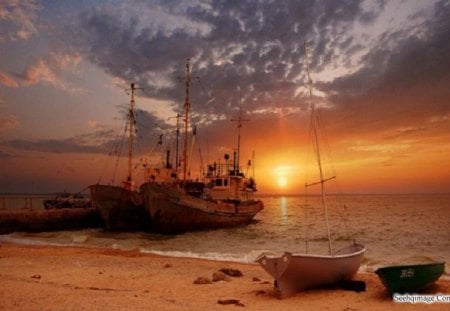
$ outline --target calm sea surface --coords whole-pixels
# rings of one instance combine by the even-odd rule
[[[8,241],[27,244],[70,245],[90,247],[115,248],[128,250],[133,249],[171,256],[195,257],[246,262],[253,262],[260,253],[305,252],[306,240],[308,240],[308,252],[326,254],[328,249],[325,219],[320,203],[320,197],[284,196],[262,196],[266,208],[256,216],[255,222],[245,227],[212,231],[194,232],[171,236],[145,233],[112,233],[97,229],[34,233],[16,233],[0,236],[0,241]],[[361,270],[372,271],[385,264],[413,263],[432,260],[447,262],[446,268],[449,272],[450,254],[450,194],[435,194],[431,195],[348,195],[339,197],[333,196],[328,197],[329,208],[328,212],[333,249],[338,249],[355,240],[366,245],[367,249]],[[39,208],[39,201],[34,200],[34,208]],[[23,205],[24,200],[18,200],[18,205]]]

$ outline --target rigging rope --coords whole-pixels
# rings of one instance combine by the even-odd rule
[[[117,145],[115,146],[120,148],[119,149],[117,153],[116,163],[113,174],[111,184],[114,184],[119,164],[120,158],[122,154],[123,147],[125,143],[126,134],[128,130],[128,122],[127,122],[123,133],[122,138],[119,145]]]
[[[110,151],[108,153],[108,159],[112,159],[113,157],[114,156],[118,154],[119,142],[122,141],[125,134],[121,129],[119,132],[118,130],[116,135],[114,135],[114,139],[112,142]],[[96,184],[100,184],[104,176],[108,170],[108,167],[111,162],[107,160],[108,161],[104,161],[104,164],[99,177]],[[119,137],[123,136],[122,137],[122,138]]]
[[[328,135],[322,116],[318,113],[318,124],[321,129],[320,132],[322,137],[322,141],[324,145],[325,152],[328,159],[327,165],[329,170],[333,176],[337,176],[335,168],[335,163],[331,149],[329,144]],[[349,228],[346,220],[347,216],[347,207],[344,202],[343,195],[341,188],[340,183],[337,178],[334,183],[333,183],[337,197],[338,207],[337,211],[341,219],[341,221],[339,225],[343,224],[346,237],[350,238]]]

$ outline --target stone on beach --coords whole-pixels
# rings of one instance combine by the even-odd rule
[[[218,271],[225,273],[227,275],[234,277],[242,277],[243,275],[243,274],[240,270],[236,269],[227,268],[223,268]]]
[[[217,303],[220,304],[224,305],[228,305],[233,304],[237,306],[245,307],[245,305],[237,299],[219,299]]]
[[[212,282],[209,278],[203,277],[199,277],[192,283],[197,284],[212,284]]]
[[[231,278],[229,276],[222,272],[218,271],[218,272],[213,273],[212,280],[213,282],[224,281],[231,281]]]

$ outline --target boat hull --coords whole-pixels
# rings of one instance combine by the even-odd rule
[[[93,185],[89,187],[91,194],[92,204],[99,209],[101,217],[107,229],[114,231],[130,231],[149,230],[150,226],[150,219],[148,213],[144,207],[141,195],[138,192],[125,189],[117,186],[101,185]]]
[[[366,247],[360,244],[354,244],[339,251],[333,256],[320,256],[304,254],[293,254],[286,251],[282,256],[276,257],[271,257],[264,255],[260,256],[257,261],[275,280],[276,287],[283,296],[308,289],[320,287],[334,284],[344,280],[350,280],[358,270],[362,261]]]
[[[445,271],[445,262],[437,262],[435,263],[417,264],[413,265],[389,266],[380,268],[375,271],[390,294],[399,293],[409,293],[421,291],[436,281]]]
[[[263,203],[258,200],[254,200],[242,202],[225,202],[213,201],[195,197],[183,193],[170,185],[164,185],[153,183],[146,183],[141,186],[141,193],[152,220],[152,230],[161,233],[178,233],[182,232],[231,227],[243,226],[251,223],[256,214],[263,209]]]

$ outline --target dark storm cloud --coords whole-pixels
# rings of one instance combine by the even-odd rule
[[[0,159],[6,159],[13,158],[16,156],[12,154],[12,153],[1,150],[0,151]]]
[[[441,1],[434,7],[434,16],[410,31],[398,31],[392,32],[388,30],[380,37],[378,45],[363,57],[364,67],[352,74],[338,78],[328,83],[317,84],[317,87],[329,94],[335,94],[329,98],[333,103],[342,105],[341,109],[352,109],[356,114],[365,112],[367,118],[375,122],[384,117],[387,123],[396,113],[395,120],[399,123],[416,120],[420,118],[424,119],[439,115],[444,115],[450,111],[449,101],[450,97],[450,43],[448,39],[450,34],[450,7],[447,1]]]
[[[125,117],[128,112],[124,107],[118,107],[124,116],[122,128],[113,130],[104,128],[100,128],[91,133],[87,133],[64,139],[43,139],[35,141],[23,140],[11,140],[0,143],[0,145],[18,150],[57,153],[76,153],[109,154],[116,154],[124,156],[127,149],[128,129],[128,125]],[[135,112],[136,124],[136,129],[134,133],[141,152],[145,153],[158,141],[161,134],[167,139],[171,139],[174,134],[171,126],[167,125],[164,120],[159,119],[148,112],[137,108]],[[5,152],[0,150],[0,158],[14,157],[16,156]]]
[[[315,81],[315,87],[326,94],[328,101],[340,115],[342,125],[359,114],[366,123],[378,127],[384,113],[395,111],[399,118],[389,117],[397,120],[426,109],[431,112],[428,118],[448,110],[449,86],[449,6],[445,0],[436,5],[433,16],[412,30],[387,30],[367,53],[363,40],[353,37],[356,27],[370,25],[384,9],[385,1],[373,1],[369,7],[363,7],[362,1],[213,1],[207,4],[194,2],[180,5],[178,1],[138,2],[130,6],[113,8],[109,2],[84,9],[62,28],[64,48],[76,51],[113,76],[134,82],[144,88],[143,95],[175,103],[180,110],[184,99],[184,84],[182,80],[185,73],[185,59],[190,58],[193,78],[191,85],[191,102],[195,124],[235,118],[240,101],[245,111],[258,111],[258,117],[263,118],[278,111],[297,111],[306,107],[307,103],[299,89],[306,86],[303,44],[306,40],[309,45],[310,66],[315,74],[329,68],[360,66],[355,73],[326,82]],[[79,143],[76,137],[65,140],[32,142],[18,141],[7,143],[20,149],[47,150],[66,150],[70,152],[107,152],[108,147],[117,142],[117,138]],[[169,139],[173,139],[173,128],[167,125],[167,120],[160,120],[148,112],[137,113],[139,133],[148,148],[148,139],[163,134]],[[167,27],[159,26],[150,13],[154,11],[177,17],[189,22],[177,24],[171,20],[166,22]],[[421,87],[430,87],[431,93],[421,94]],[[363,54],[359,62],[351,57]],[[363,123],[353,122],[355,129]]]
[[[145,88],[146,96],[182,103],[184,91],[182,84],[177,83],[176,76],[183,76],[185,58],[192,58],[192,74],[201,77],[198,86],[193,85],[192,98],[193,107],[198,114],[230,115],[242,98],[247,110],[261,109],[273,107],[298,107],[300,98],[296,94],[297,87],[304,86],[303,51],[303,41],[311,41],[314,52],[311,62],[315,70],[320,70],[332,63],[340,62],[339,55],[345,53],[348,58],[361,47],[348,34],[354,22],[369,21],[378,15],[380,7],[365,12],[360,1],[312,1],[213,1],[208,5],[194,4],[179,8],[178,2],[164,2],[148,4],[150,9],[161,9],[172,14],[179,14],[205,29],[198,29],[187,27],[168,30],[152,28],[152,20],[145,27],[139,12],[126,14],[112,10],[90,9],[83,12],[77,25],[77,39],[74,43],[90,60],[108,72],[123,79],[136,81]]]
[[[11,147],[19,150],[32,151],[46,152],[57,153],[68,153],[72,152],[81,153],[95,153],[104,152],[101,147],[96,146],[92,145],[85,145],[79,144],[79,140],[71,138],[69,139],[60,140],[52,139],[44,139],[36,141],[18,140],[11,140],[3,143],[4,146]]]
[[[175,130],[172,126],[167,124],[168,120],[163,120],[154,116],[150,112],[138,109],[135,114],[136,116],[136,122],[137,128],[136,135],[139,142],[140,148],[143,153],[149,150],[151,150],[155,143],[159,142],[161,136],[162,134],[162,143],[165,144],[170,140],[174,139],[175,134]]]
[[[106,153],[110,152],[112,146],[120,140],[120,133],[115,133],[114,131],[103,129],[99,129],[94,132],[87,134],[82,134],[74,137],[63,139],[43,139],[34,141],[18,139],[5,141],[1,142],[1,145],[6,147],[13,148],[17,150],[30,151],[57,153]]]

